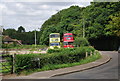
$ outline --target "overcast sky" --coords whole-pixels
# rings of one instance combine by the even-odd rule
[[[5,29],[9,28],[13,28],[17,30],[19,26],[23,26],[24,27],[26,31],[31,31],[36,29],[38,30],[44,22],[45,21],[49,18],[54,14],[58,12],[58,11],[63,9],[68,8],[72,5],[77,5],[81,7],[84,7],[90,5],[90,2],[4,2],[0,3],[0,12],[3,12],[1,13],[0,13],[0,17],[3,17],[1,18],[0,19],[0,25],[3,25]]]

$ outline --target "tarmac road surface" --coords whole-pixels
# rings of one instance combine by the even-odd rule
[[[118,79],[118,52],[116,51],[99,51],[103,54],[109,55],[112,59],[111,58],[110,62],[107,63],[98,67],[91,69],[79,72],[72,73],[64,75],[52,77],[49,79]]]

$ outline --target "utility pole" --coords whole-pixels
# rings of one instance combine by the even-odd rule
[[[2,38],[3,34],[2,36],[3,30],[3,26],[1,24],[0,29],[0,50],[2,47]]]
[[[3,30],[3,26],[1,24],[0,29],[0,36],[2,36]]]
[[[37,35],[36,28],[34,34],[35,32],[35,40],[34,38],[35,42],[35,48],[37,44]],[[39,27],[38,29],[40,29]]]
[[[83,38],[85,38],[85,19],[83,17]]]

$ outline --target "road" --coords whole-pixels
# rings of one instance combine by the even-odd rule
[[[110,62],[107,63],[98,67],[91,69],[79,72],[77,72],[69,74],[58,76],[56,76],[49,79],[118,79],[118,55],[117,51],[99,51],[103,54],[109,55],[112,59],[111,58]]]

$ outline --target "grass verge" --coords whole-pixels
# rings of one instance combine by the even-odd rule
[[[78,65],[85,64],[92,62],[101,58],[101,56],[98,52],[97,54],[95,54],[84,59],[82,59],[78,62],[71,63],[61,64],[51,64],[47,65],[40,69],[35,69],[25,70],[20,73],[22,75],[28,75],[35,72],[45,71],[49,70],[53,70],[57,69],[62,68],[70,67]]]

